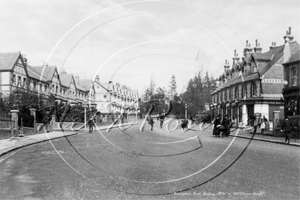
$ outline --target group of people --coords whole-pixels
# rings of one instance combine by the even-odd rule
[[[165,117],[165,115],[166,114],[162,113],[157,117],[157,121],[161,122],[160,123],[160,128],[164,127],[163,126],[164,121]],[[151,127],[151,131],[153,131],[153,126],[155,122],[154,121],[153,117],[152,116],[148,116],[147,119],[148,122]]]
[[[266,125],[268,121],[264,115],[262,118],[256,118],[252,119],[254,120],[254,132],[253,132],[255,135],[258,127],[261,129],[261,134],[264,134],[265,128],[266,130]]]
[[[228,137],[230,134],[230,129],[232,125],[231,119],[226,115],[221,120],[220,115],[217,115],[213,122],[214,126],[213,131],[213,135],[215,135],[215,137]]]

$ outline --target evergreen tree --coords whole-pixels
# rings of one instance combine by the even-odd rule
[[[177,87],[176,82],[175,75],[173,74],[171,78],[170,84],[169,87],[169,92],[168,90],[170,100],[173,100],[174,99],[174,95],[175,95]]]

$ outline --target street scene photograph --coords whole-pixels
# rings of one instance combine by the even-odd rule
[[[212,1],[196,0],[0,0],[0,199],[7,200],[125,200],[129,199],[144,200],[168,199],[234,200],[300,200],[300,0],[216,0]]]

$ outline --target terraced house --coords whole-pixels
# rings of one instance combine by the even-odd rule
[[[121,86],[119,83],[113,84],[112,80],[108,83],[100,83],[100,81],[99,76],[96,76],[95,83],[95,93],[96,91],[95,97],[97,105],[97,110],[104,114],[113,113],[118,114],[123,113],[132,114],[136,114],[139,110],[139,98],[138,91],[136,90],[131,90],[131,88],[127,87],[124,85]]]
[[[212,103],[210,106],[212,112],[215,117],[218,113],[222,116],[226,114],[239,122],[247,123],[248,118],[259,113],[268,119],[275,128],[278,123],[278,119],[284,117],[284,100],[282,92],[285,83],[284,78],[284,69],[283,65],[290,60],[291,56],[299,50],[299,44],[293,40],[293,36],[291,34],[291,27],[289,29],[284,37],[284,43],[285,44],[278,46],[273,42],[269,50],[263,53],[260,45],[257,40],[254,48],[251,47],[247,40],[246,45],[243,52],[243,56],[240,58],[235,50],[232,65],[230,66],[228,60],[225,61],[224,72],[218,79],[218,87],[211,93]]]
[[[60,74],[59,74],[56,66],[50,66],[46,65],[40,66],[32,66],[28,65],[27,60],[20,52],[15,52],[11,53],[0,53],[0,86],[1,98],[3,94],[4,95],[9,94],[17,88],[26,91],[28,90],[36,93],[44,98],[48,98],[51,93],[55,96],[55,100],[59,102],[68,102],[72,104],[79,104],[85,102],[93,106],[96,106],[95,101],[95,94],[94,87],[92,87],[92,80],[88,80],[89,84],[85,84],[85,86],[82,86],[75,82],[75,78],[72,74],[68,74],[64,71]],[[87,88],[86,86],[90,86]]]

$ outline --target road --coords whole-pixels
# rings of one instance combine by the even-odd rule
[[[134,125],[124,130],[114,128],[110,132],[102,131],[95,131],[91,134],[83,133],[70,137],[37,144],[23,148],[0,163],[0,199],[299,199],[300,195],[299,187],[300,157],[299,147],[283,145],[232,137],[224,138],[217,138],[212,136],[210,127],[201,132],[197,127],[184,133],[179,130],[172,132],[167,132],[165,128],[160,129],[155,122],[154,131],[150,131],[150,127],[146,125],[144,132],[139,131],[139,125]],[[231,134],[238,134],[237,130]]]

